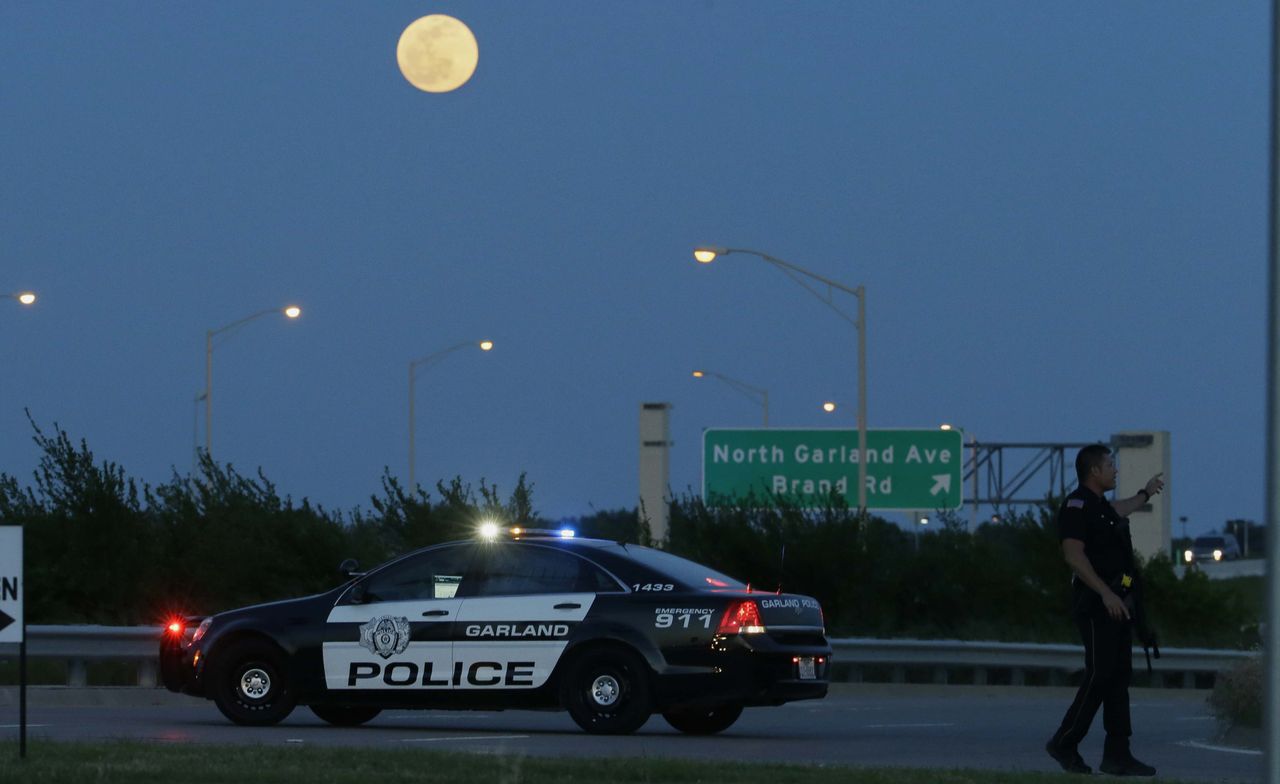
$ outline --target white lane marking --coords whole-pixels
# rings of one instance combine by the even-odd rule
[[[289,738],[284,742],[289,743],[300,744],[304,743],[304,740],[299,738]]]
[[[1215,745],[1193,740],[1179,741],[1176,745],[1187,747],[1230,753],[1242,754],[1260,756],[1263,752],[1260,750],[1239,748]]]
[[[430,742],[467,741],[487,740],[510,739],[526,739],[531,736],[526,735],[492,735],[488,736],[441,737],[425,738],[414,738],[398,739],[398,742],[407,743]]]
[[[1217,718],[1213,716],[1190,716],[1188,717],[1180,717],[1175,720],[1182,721],[1211,721]]]
[[[955,723],[892,723],[890,724],[877,724],[865,725],[866,728],[931,728],[956,726]]]
[[[0,724],[0,729],[16,729],[21,727],[21,724]],[[50,724],[36,724],[28,723],[26,728],[36,728],[53,726]]]

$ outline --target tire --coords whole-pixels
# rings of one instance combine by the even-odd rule
[[[663,717],[672,727],[686,734],[699,735],[709,735],[721,732],[736,722],[742,713],[744,707],[737,705],[726,705],[709,709],[695,710],[675,710],[664,713]]]
[[[561,701],[575,722],[586,732],[594,734],[629,734],[640,728],[651,717],[652,703],[647,664],[636,654],[621,648],[604,648],[588,651],[571,661],[560,684]]]
[[[362,725],[371,720],[381,712],[381,708],[362,706],[311,705],[310,709],[317,717],[332,725],[346,727],[350,727]]]
[[[213,669],[212,697],[219,710],[234,723],[249,726],[265,726],[277,724],[291,713],[296,704],[296,699],[287,681],[287,675],[283,662],[284,656],[276,647],[263,640],[246,640],[234,643],[224,651],[217,652],[217,666]]]

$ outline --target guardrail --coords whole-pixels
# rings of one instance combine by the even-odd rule
[[[1083,670],[1083,647],[1078,645],[987,642],[979,641],[833,638],[833,665],[841,669],[850,668],[845,680],[861,681],[867,668],[889,669],[889,680],[896,683],[906,682],[908,670],[929,670],[934,683],[944,684],[952,681],[957,671],[971,671],[973,684],[987,684],[993,671],[1007,671],[1011,685],[1025,685],[1028,672],[1045,672],[1049,685],[1064,685],[1071,674]],[[1196,688],[1198,678],[1206,686],[1212,686],[1213,676],[1254,655],[1246,651],[1191,648],[1161,648],[1161,658],[1152,660],[1153,686],[1173,685],[1185,688]],[[1134,673],[1145,673],[1145,661],[1141,649],[1134,649]]]
[[[1083,668],[1083,648],[1077,645],[861,638],[833,638],[833,664],[845,680],[861,682],[870,670],[887,671],[890,682],[907,682],[909,672],[926,670],[934,683],[951,683],[963,673],[971,675],[974,684],[988,684],[993,672],[1008,673],[1011,685],[1025,685],[1028,673],[1046,673],[1049,685],[1065,684],[1069,675]],[[137,667],[137,686],[152,688],[157,686],[159,627],[59,626],[28,626],[27,631],[28,657],[67,661],[67,686],[86,687],[89,662],[103,661],[134,662]],[[1255,655],[1244,651],[1189,648],[1162,648],[1162,657],[1152,662],[1160,686],[1168,684],[1189,688],[1197,686],[1197,679],[1211,682],[1213,675]],[[1146,671],[1140,648],[1135,653],[1135,672]],[[3,646],[13,651],[16,656],[16,646]]]

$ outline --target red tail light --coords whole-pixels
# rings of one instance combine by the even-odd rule
[[[184,629],[183,623],[179,621],[175,620],[169,623],[166,628],[169,634],[176,636],[180,636]]]
[[[758,606],[754,600],[745,600],[728,605],[717,630],[717,634],[761,633],[765,631],[760,615]]]

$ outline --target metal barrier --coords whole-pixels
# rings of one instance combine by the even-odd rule
[[[833,638],[833,666],[849,669],[847,680],[861,681],[866,667],[889,668],[891,682],[905,682],[908,669],[930,670],[932,683],[950,683],[954,671],[972,671],[974,684],[987,684],[992,670],[1008,670],[1011,685],[1025,685],[1028,671],[1047,672],[1049,685],[1065,685],[1069,674],[1083,670],[1083,647],[1078,645],[987,642],[982,641]],[[1210,679],[1217,673],[1228,669],[1256,654],[1245,651],[1192,648],[1162,648],[1160,659],[1152,659],[1153,685],[1166,685],[1170,675],[1182,688],[1195,688],[1197,675]],[[1145,672],[1145,662],[1141,649],[1136,649],[1134,655],[1135,672]]]
[[[1078,645],[858,638],[833,638],[833,665],[850,681],[862,681],[868,668],[887,669],[892,682],[906,682],[909,670],[927,670],[933,682],[943,684],[954,681],[953,673],[970,672],[974,684],[988,684],[991,671],[1007,671],[1012,685],[1024,685],[1027,672],[1046,672],[1049,684],[1063,684],[1071,673],[1082,670],[1083,648]],[[67,686],[86,687],[88,662],[121,661],[137,663],[137,686],[152,688],[157,686],[158,644],[163,627],[54,626],[28,626],[27,631],[28,656],[32,658],[63,660],[68,663]],[[1171,676],[1177,686],[1195,687],[1197,675],[1209,677],[1257,654],[1243,651],[1188,648],[1163,648],[1161,658],[1152,662],[1161,684]],[[1135,671],[1144,669],[1141,650],[1135,651]]]
[[[67,664],[67,685],[73,687],[88,686],[87,668],[88,662],[107,661],[135,662],[137,668],[137,686],[152,688],[158,685],[158,649],[163,627],[126,627],[79,625],[75,626],[33,625],[26,628],[27,652],[29,658],[64,660]]]

